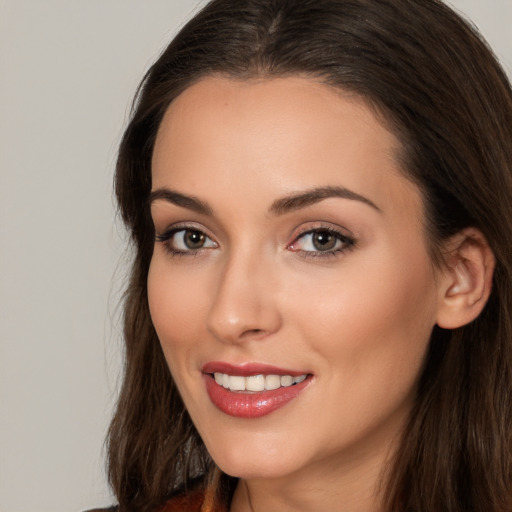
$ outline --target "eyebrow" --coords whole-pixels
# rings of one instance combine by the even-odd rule
[[[329,198],[340,198],[358,201],[367,205],[380,212],[380,208],[369,199],[345,187],[331,186],[316,188],[284,197],[274,201],[269,209],[270,213],[276,215],[282,215],[286,213],[304,208]],[[173,190],[166,188],[160,188],[150,193],[149,200],[149,205],[158,200],[163,200],[184,208],[186,208],[201,214],[209,216],[213,216],[213,209],[205,202],[193,196],[185,195]]]
[[[319,202],[325,199],[334,197],[358,201],[363,203],[371,207],[380,212],[380,208],[375,205],[371,200],[359,194],[344,187],[332,186],[326,186],[312,189],[276,200],[271,206],[269,211],[276,215],[280,215],[306,207]]]
[[[185,195],[167,188],[160,188],[151,192],[149,198],[149,204],[151,205],[154,201],[163,200],[184,208],[209,216],[213,216],[213,210],[207,203],[193,196]]]

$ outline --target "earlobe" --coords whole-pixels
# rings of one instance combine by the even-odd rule
[[[445,257],[444,270],[439,289],[440,297],[437,319],[437,326],[448,329],[455,329],[471,322],[481,313],[491,293],[493,272],[495,265],[495,257],[484,235],[475,228],[466,228],[452,237],[447,243]]]

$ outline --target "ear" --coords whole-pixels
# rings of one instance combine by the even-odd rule
[[[491,293],[493,272],[495,265],[495,257],[484,235],[477,228],[466,228],[452,237],[446,244],[444,258],[444,269],[440,281],[437,326],[447,329],[454,329],[470,323],[481,313]]]

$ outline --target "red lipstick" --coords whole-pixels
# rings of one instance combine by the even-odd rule
[[[233,417],[246,418],[257,418],[267,415],[284,406],[301,394],[311,381],[311,375],[306,372],[302,372],[280,368],[266,364],[252,363],[237,365],[221,362],[212,362],[204,365],[203,372],[207,392],[213,404],[221,411]],[[283,386],[276,389],[257,391],[234,391],[226,388],[216,382],[213,375],[215,373],[225,374],[233,376],[249,377],[259,375],[289,376],[294,377],[307,376],[303,381],[287,386]]]
[[[280,368],[275,366],[261,363],[247,363],[236,365],[224,362],[210,362],[205,364],[202,369],[203,373],[208,373],[212,374],[216,372],[232,375],[243,376],[249,376],[261,374],[268,375],[272,374],[279,375],[284,375],[299,376],[308,373],[299,371]]]

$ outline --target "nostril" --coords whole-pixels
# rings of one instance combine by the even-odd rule
[[[241,338],[261,338],[265,336],[266,336],[266,332],[262,329],[248,329],[242,333]]]

